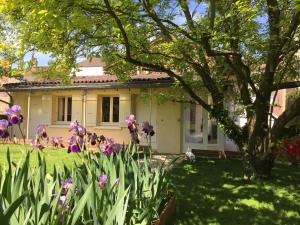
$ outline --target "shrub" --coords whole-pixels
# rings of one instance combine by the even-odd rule
[[[287,157],[293,164],[298,163],[300,162],[300,139],[299,137],[295,137],[293,138],[285,139],[284,141],[276,146],[273,146],[271,149],[274,154],[281,157]]]

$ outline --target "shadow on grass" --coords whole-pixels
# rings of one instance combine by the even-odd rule
[[[242,179],[243,173],[242,162],[233,160],[200,160],[195,163],[182,162],[173,169],[171,177],[176,194],[177,205],[176,214],[170,224],[198,225],[199,224],[228,224],[232,225],[237,224],[248,225],[257,224],[261,225],[286,224],[300,224],[300,168],[286,165],[276,165],[273,171],[273,179],[266,181],[257,181],[247,182]]]

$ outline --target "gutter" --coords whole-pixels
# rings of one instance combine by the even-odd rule
[[[172,86],[173,82],[169,80],[164,80],[166,81],[160,81],[152,82],[154,81],[141,82],[119,83],[121,82],[107,83],[102,83],[94,84],[88,83],[77,85],[61,86],[57,84],[49,85],[41,85],[37,86],[23,85],[9,87],[9,85],[4,85],[4,86],[0,88],[0,92],[8,92],[29,91],[52,90],[93,90],[110,89],[114,89],[119,88],[117,89],[138,88],[148,88],[163,87],[167,87]]]

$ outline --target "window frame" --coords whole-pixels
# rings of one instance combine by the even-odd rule
[[[72,120],[72,109],[73,101],[72,96],[57,96],[57,107],[56,120],[56,124],[60,125],[69,124]],[[58,116],[59,110],[59,99],[62,98],[64,99],[64,110],[63,108],[64,114],[64,120],[59,120],[59,114]],[[70,113],[71,117],[69,121],[68,119],[68,99],[71,98],[71,115]]]
[[[98,107],[99,123],[97,124],[102,125],[116,125],[116,126],[120,124],[120,96],[118,95],[100,95],[98,96],[99,102]],[[109,117],[109,121],[108,122],[104,122],[103,119],[103,98],[105,98],[106,97],[110,99]],[[118,108],[118,116],[119,114],[118,120],[117,122],[113,122],[113,101],[115,97],[118,97],[119,101],[117,102],[119,103]]]

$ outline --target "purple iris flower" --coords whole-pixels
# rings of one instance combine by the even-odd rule
[[[135,116],[132,114],[128,116],[126,120],[127,124],[127,126],[129,130],[131,137],[131,141],[134,143],[138,144],[140,141],[139,142],[138,128],[138,124],[135,119]]]
[[[62,185],[64,189],[68,189],[66,190],[71,189],[69,188],[73,185],[73,181],[72,177],[68,177],[63,183],[63,185]]]
[[[79,136],[84,136],[86,134],[86,130],[81,124],[80,126],[77,120],[73,121],[75,122],[71,122],[70,126],[70,130],[68,131],[73,131],[73,133]]]
[[[45,140],[49,137],[48,136],[46,132],[46,128],[45,125],[39,124],[37,127],[36,131],[36,135],[39,137],[40,137]]]
[[[68,139],[68,144],[70,145],[76,142],[76,136],[74,135],[69,138]]]
[[[43,150],[45,148],[40,142],[39,144],[38,142],[37,147],[39,150]]]
[[[126,121],[128,128],[130,131],[136,128],[136,123],[135,116],[132,114],[128,116],[126,120]]]
[[[80,148],[79,144],[82,145],[83,143],[83,138],[81,137],[79,137],[75,135],[71,136],[68,140],[69,147],[68,148],[68,153],[74,152],[77,153],[75,152],[80,152]],[[78,137],[78,141],[77,139]]]
[[[65,147],[63,143],[63,138],[61,137],[52,137],[51,141],[51,145],[54,147],[58,148],[59,147],[64,148]]]
[[[82,136],[78,136],[77,139],[78,144],[81,146],[83,146],[84,142],[84,138]]]
[[[64,219],[64,215],[62,215],[64,214],[60,215],[59,220],[60,223],[63,223]]]
[[[5,138],[9,136],[9,134],[7,130],[8,126],[9,126],[9,122],[8,121],[3,119],[4,120],[0,120],[0,137]]]
[[[84,136],[86,134],[86,130],[83,126],[79,125],[78,124],[77,131],[79,136]]]
[[[104,135],[100,135],[99,139],[101,144],[101,142],[104,143],[106,139]]]
[[[115,153],[117,153],[121,151],[123,147],[123,145],[118,143],[116,143],[113,145],[113,149]]]
[[[109,155],[113,153],[113,149],[112,145],[105,143],[106,144],[102,144],[100,148],[103,154],[105,155]]]
[[[105,186],[107,182],[108,177],[106,176],[108,175],[103,174],[102,175],[98,177],[98,183],[100,188],[103,189]]]
[[[7,109],[6,114],[9,118],[9,122],[12,124],[18,124],[23,122],[23,116],[21,114],[21,107],[18,105],[13,105],[11,108]]]
[[[79,125],[78,121],[76,120],[70,124],[70,130],[68,131],[73,131],[73,135],[68,139],[69,148],[68,146],[68,153],[73,152],[79,152],[82,150],[80,149],[85,149],[85,137],[89,134],[83,126]]]
[[[123,145],[114,142],[113,139],[108,139],[107,138],[106,143],[101,144],[100,147],[101,152],[105,155],[109,155],[119,153],[123,147]]]
[[[96,133],[93,133],[90,137],[90,141],[91,145],[96,145],[97,143],[97,137]]]
[[[69,146],[68,149],[68,153],[74,152],[72,153],[80,152],[80,149],[77,144],[73,144]]]
[[[155,133],[153,129],[153,126],[151,125],[150,124],[148,121],[146,121],[142,123],[143,128],[142,130],[148,137],[148,135],[153,136]]]
[[[72,131],[71,130],[75,133],[77,132],[77,128],[79,124],[77,120],[75,120],[75,121],[70,123],[70,130],[68,131]]]

